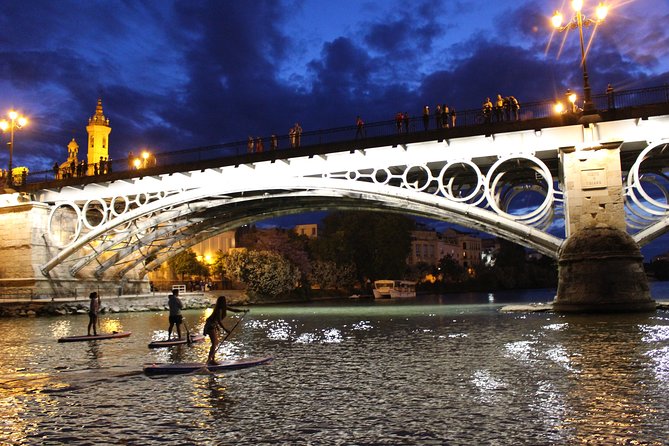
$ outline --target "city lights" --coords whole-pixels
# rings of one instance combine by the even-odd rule
[[[16,129],[20,129],[28,124],[27,118],[21,115],[12,109],[8,114],[9,120],[0,120],[0,129],[4,132],[9,129],[10,133],[9,152],[9,159],[7,177],[7,185],[13,185],[13,173],[12,175],[13,165],[14,134]]]
[[[583,106],[584,114],[590,114],[595,113],[586,65],[586,56],[587,52],[584,44],[583,31],[584,26],[595,26],[604,20],[608,13],[608,6],[602,3],[597,6],[595,13],[596,19],[588,19],[582,14],[583,0],[572,0],[571,5],[575,13],[575,18],[565,25],[562,25],[564,19],[562,13],[558,11],[555,12],[551,20],[554,27],[560,32],[573,29],[578,29],[580,42],[581,54],[581,64],[583,72],[584,90],[584,104]]]

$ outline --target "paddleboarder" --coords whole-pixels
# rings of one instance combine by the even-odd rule
[[[169,319],[168,340],[170,340],[173,328],[176,324],[178,339],[181,339],[181,325],[183,321],[183,317],[181,313],[183,306],[182,301],[178,298],[179,290],[177,289],[173,289],[171,294],[168,297],[169,315]]]
[[[208,356],[207,365],[216,365],[220,364],[214,359],[219,346],[222,328],[228,335],[233,330],[229,330],[223,325],[223,321],[227,314],[227,310],[238,313],[248,313],[248,309],[242,310],[226,306],[226,297],[222,295],[218,297],[212,313],[206,320],[203,331],[204,335],[209,336],[211,341],[211,345]]]
[[[91,292],[89,296],[90,301],[89,312],[88,337],[91,335],[91,328],[93,328],[93,335],[97,335],[98,314],[100,310],[101,304],[101,300],[97,292]]]

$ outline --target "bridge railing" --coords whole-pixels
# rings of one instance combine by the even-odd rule
[[[359,138],[369,139],[404,134],[413,134],[426,131],[422,116],[418,114],[401,123],[399,128],[395,119],[368,123],[364,124],[364,133],[360,135],[355,125],[312,131],[303,131],[298,139],[291,138],[288,134],[276,135],[276,150],[313,147],[325,144],[353,141]],[[258,152],[256,148],[249,150],[249,140],[244,140],[155,154],[157,166],[172,166],[184,163],[203,162],[244,155],[252,155]],[[615,92],[612,97],[606,94],[592,95],[596,110],[603,111],[612,109],[620,110],[628,108],[664,103],[669,103],[669,84],[663,86]],[[555,100],[520,103],[519,120],[524,121],[549,117],[555,114],[554,110]],[[494,111],[488,125],[485,120],[481,108],[480,109],[456,110],[455,127],[464,127],[481,126],[483,131],[497,122]],[[29,184],[54,180],[54,170],[31,171],[26,180]],[[133,170],[126,159],[116,159],[111,161],[113,173]],[[261,137],[264,152],[272,150],[272,136]],[[427,131],[437,130],[437,123],[434,114],[430,114]],[[503,121],[514,118],[504,112]],[[136,174],[141,175],[141,168]]]

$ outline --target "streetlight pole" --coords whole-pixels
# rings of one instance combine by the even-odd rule
[[[13,168],[13,160],[14,138],[15,129],[24,127],[28,123],[27,118],[18,114],[16,111],[12,110],[8,112],[9,121],[0,119],[0,129],[3,131],[10,130],[9,159],[7,177],[7,185],[10,186],[13,184],[13,176],[12,172]]]
[[[597,112],[592,101],[591,88],[589,82],[589,77],[587,72],[586,59],[586,53],[583,32],[583,27],[586,26],[596,25],[604,20],[608,12],[608,7],[600,3],[596,11],[597,19],[586,19],[581,12],[583,4],[583,0],[572,0],[571,4],[576,13],[575,20],[562,27],[562,14],[557,10],[553,16],[552,21],[555,28],[560,32],[570,29],[578,28],[579,34],[581,54],[581,64],[583,73],[584,91],[584,103],[583,110],[584,114],[593,114]]]

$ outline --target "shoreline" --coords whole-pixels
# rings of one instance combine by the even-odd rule
[[[25,300],[20,299],[0,301],[0,318],[9,317],[28,317],[57,316],[83,314],[88,314],[89,306],[89,298],[76,298],[41,299]],[[101,297],[101,303],[100,314],[106,314],[130,312],[159,311],[169,310],[168,303],[168,292],[143,295],[132,295],[116,297]],[[225,295],[228,299],[228,304],[234,306],[247,305],[249,302],[245,290],[220,290],[203,292],[182,293],[178,296],[182,301],[185,310],[207,308],[213,306],[218,295]]]

